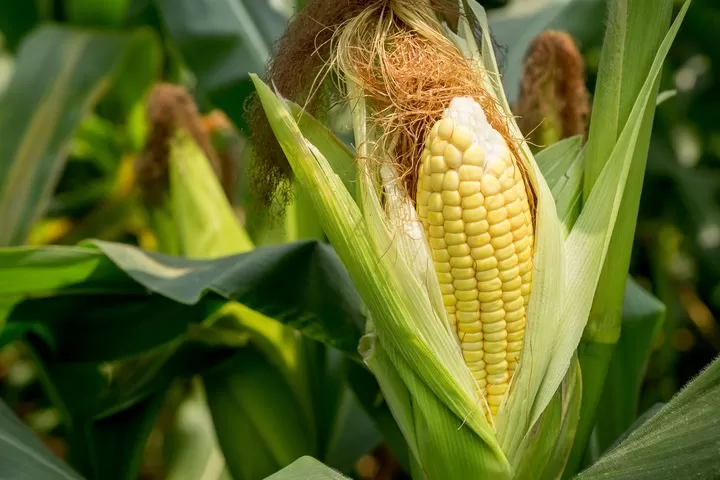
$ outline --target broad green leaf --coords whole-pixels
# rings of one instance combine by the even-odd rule
[[[131,246],[98,241],[93,243],[98,247],[19,247],[0,250],[0,278],[13,280],[0,283],[0,298],[16,301],[9,314],[8,323],[49,331],[54,339],[56,358],[68,361],[107,361],[142,352],[177,338],[230,299],[354,356],[365,320],[361,301],[346,271],[330,247],[312,240],[258,249],[248,253],[210,260],[182,259],[144,251]]]
[[[598,448],[602,452],[630,427],[636,419],[641,384],[654,339],[662,327],[665,314],[665,307],[659,300],[645,290],[629,276],[625,289],[621,336],[614,350],[611,362],[609,367],[602,397],[598,407],[595,434]]]
[[[7,317],[8,327],[24,329],[31,334],[36,331],[47,332],[43,336],[52,338],[53,356],[57,361],[70,362],[94,362],[111,361],[140,353],[170,341],[186,332],[190,325],[201,321],[221,304],[214,295],[205,301],[187,305],[182,304],[163,296],[150,294],[141,283],[134,283],[130,290],[123,289],[98,293],[88,292],[78,295],[63,292],[50,294],[47,298],[28,298],[16,304]],[[127,276],[121,271],[116,271],[114,275]],[[84,308],[78,309],[80,303]]]
[[[304,456],[278,472],[270,476],[266,477],[266,480],[349,480],[344,476],[313,458],[308,456]]]
[[[591,467],[579,474],[578,480],[608,479],[613,480],[631,479],[636,480],[670,480],[680,478],[715,478],[720,468],[720,458],[716,452],[720,441],[720,428],[718,424],[717,406],[720,402],[720,359],[715,359],[706,369],[679,392],[671,401],[631,433],[625,440],[602,457]]]
[[[344,385],[340,392],[340,397],[335,409],[335,414],[330,437],[328,438],[327,451],[323,458],[326,463],[336,469],[344,472],[351,473],[357,461],[364,455],[368,454],[381,443],[382,439],[381,435],[350,389]]]
[[[352,473],[358,459],[372,451],[382,441],[382,437],[375,424],[362,407],[346,379],[348,369],[355,367],[362,368],[358,362],[351,360],[337,350],[328,348],[314,342],[305,342],[304,359],[309,371],[307,377],[312,389],[314,420],[318,433],[319,454],[315,456],[334,469],[348,474]]]
[[[236,348],[246,345],[250,338],[234,330],[228,330],[198,326],[190,329],[187,334],[171,342],[146,353],[124,360],[103,364],[102,369],[105,374],[101,395],[91,398],[86,408],[92,411],[95,417],[107,417],[133,406],[157,392],[163,391],[175,378],[189,378],[227,360],[234,352]]]
[[[245,126],[243,106],[246,98],[252,90],[252,84],[248,76],[248,72],[263,72],[274,42],[279,38],[288,22],[265,1],[247,0],[154,0],[170,35],[185,61],[196,77],[200,91],[209,98],[211,102],[222,109],[238,126]]]
[[[21,420],[17,418],[4,402],[0,402],[0,477],[17,480],[83,480],[80,476],[53,454]]]
[[[666,403],[655,403],[649,407],[646,411],[635,420],[630,427],[619,436],[613,443],[608,450],[613,449],[621,443],[633,432],[647,421],[652,418],[663,408]],[[600,455],[599,454],[592,460],[592,464],[596,462]]]
[[[121,78],[128,61],[133,61],[127,55],[139,48],[145,51],[153,51],[156,47],[154,37],[146,32],[126,33],[104,33],[80,31],[48,25],[37,30],[25,40],[19,51],[12,80],[0,101],[0,174],[0,216],[3,226],[0,236],[0,245],[14,245],[23,243],[32,225],[43,212],[63,168],[70,139],[78,124],[113,82]],[[152,80],[154,65],[144,65],[148,69],[143,76],[135,72],[147,85]]]
[[[159,412],[163,404],[166,389],[162,389],[131,407],[109,416],[97,419],[91,422],[89,426],[93,448],[92,451],[95,468],[95,474],[90,478],[101,478],[111,480],[135,480],[140,473],[145,452],[145,447]]]
[[[92,363],[58,363],[46,354],[44,346],[30,340],[30,345],[40,372],[40,379],[45,391],[61,414],[66,431],[65,438],[68,444],[70,460],[75,468],[89,478],[106,478],[110,480],[134,480],[139,473],[147,439],[165,395],[169,380],[149,395],[110,413],[102,413],[103,404],[117,403],[123,398],[108,399],[110,382],[101,365]]]

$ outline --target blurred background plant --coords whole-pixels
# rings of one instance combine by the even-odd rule
[[[199,111],[190,117],[203,141],[196,139],[218,175],[222,190],[233,203],[235,216],[255,246],[276,245],[294,239],[324,238],[312,218],[295,215],[291,209],[284,221],[269,221],[266,214],[254,208],[248,173],[250,145],[243,115],[246,99],[253,90],[248,73],[265,71],[265,63],[293,12],[304,5],[304,0],[39,0],[0,0],[0,245],[73,245],[90,238],[136,245],[149,250],[192,256],[186,244],[183,251],[173,239],[159,234],[158,219],[141,188],[149,177],[135,174],[156,126],[148,122],[148,95],[160,81],[182,86],[189,95],[180,101]],[[655,339],[639,399],[639,414],[668,399],[716,356],[720,347],[720,328],[716,319],[720,308],[720,122],[715,114],[720,101],[713,65],[720,61],[714,35],[720,27],[720,11],[713,0],[694,0],[666,63],[660,88],[677,92],[657,108],[631,265],[634,280],[666,304],[665,320]],[[489,11],[509,99],[515,103],[521,95],[523,67],[529,46],[541,31],[550,29],[568,33],[582,56],[587,89],[592,95],[603,33],[603,0],[495,0],[481,2]],[[68,432],[62,412],[47,389],[46,372],[37,359],[37,350],[7,328],[0,339],[0,396],[58,457],[68,459]],[[173,382],[148,433],[139,478],[161,479],[190,468],[178,462],[178,452],[210,444],[215,435],[198,378],[190,375]],[[362,373],[345,366],[342,376],[354,389],[335,391],[335,411],[347,424],[333,424],[323,431],[343,442],[343,427],[358,442],[356,458],[339,458],[348,446],[338,442],[322,459],[348,465],[358,478],[398,478],[400,466],[381,441],[380,432],[358,405],[373,405],[372,387]],[[350,141],[346,112],[340,110],[329,120],[342,140]],[[244,352],[249,362],[265,363],[253,348]],[[162,180],[168,171],[159,166],[155,176]],[[205,468],[218,467],[208,459]],[[295,200],[303,202],[301,190]]]

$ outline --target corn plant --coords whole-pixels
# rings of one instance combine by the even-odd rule
[[[501,85],[484,10],[472,3],[460,2],[454,10],[399,1],[368,4],[336,26],[326,64],[352,107],[356,154],[359,177],[354,190],[345,187],[322,144],[309,139],[298,124],[292,104],[282,96],[302,93],[301,89],[284,91],[283,70],[270,70],[269,82],[281,79],[276,93],[260,79],[254,78],[263,109],[296,178],[309,190],[324,229],[372,314],[360,347],[364,361],[376,377],[408,444],[413,475],[419,478],[554,478],[575,473],[577,457],[567,463],[577,432],[582,455],[593,413],[583,415],[581,408],[593,410],[602,378],[585,377],[608,367],[601,360],[576,357],[583,333],[589,341],[602,331],[616,336],[620,329],[612,315],[592,313],[618,303],[609,291],[622,293],[627,267],[628,225],[634,221],[639,185],[661,65],[689,4],[685,4],[667,34],[649,55],[652,60],[640,79],[611,78],[633,49],[623,49],[634,18],[643,10],[618,1],[612,4],[600,78],[610,80],[597,98],[586,151],[581,207],[574,216],[552,193],[552,189],[515,124]],[[579,476],[589,478],[603,470],[603,460]],[[635,82],[635,95],[629,99],[617,93]],[[661,472],[650,467],[636,470],[652,479]],[[620,119],[616,103],[629,100]],[[562,160],[548,153],[550,166]],[[622,456],[622,446],[606,457]],[[629,440],[627,449],[643,448]]]

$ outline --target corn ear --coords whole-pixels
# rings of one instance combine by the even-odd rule
[[[452,271],[469,267],[451,265],[447,257],[467,257],[450,253],[450,246],[470,247],[466,225],[483,219],[466,218],[455,209],[460,188],[460,162],[455,169],[444,152],[452,142],[431,140],[423,164],[430,177],[420,176],[417,213],[398,180],[391,161],[378,166],[366,163],[368,144],[379,145],[389,157],[394,152],[370,123],[361,89],[351,78],[345,78],[352,110],[359,174],[354,196],[335,173],[321,144],[305,139],[285,104],[262,82],[252,77],[271,125],[300,183],[308,190],[324,230],[353,279],[370,312],[372,322],[363,343],[364,358],[381,383],[410,447],[414,475],[420,477],[459,478],[556,476],[565,464],[578,419],[579,377],[575,353],[591,307],[601,268],[606,257],[640,127],[640,114],[650,100],[650,91],[687,4],[664,42],[628,121],[607,163],[581,211],[578,204],[583,159],[574,158],[563,184],[552,189],[526,143],[521,142],[515,159],[535,200],[532,284],[522,292],[526,324],[519,362],[510,377],[510,364],[515,352],[499,341],[507,367],[496,392],[478,391],[478,379],[469,369],[487,358],[463,358],[463,339],[458,337],[458,302],[472,302],[473,311],[478,304],[455,296],[455,280],[479,271]],[[493,95],[508,118],[509,137],[522,138],[503,91],[484,9],[474,2],[462,0],[458,33],[445,32],[482,74],[483,89]],[[400,16],[413,17],[408,3],[397,1],[389,4]],[[491,398],[495,407],[487,418],[482,403]],[[436,226],[431,212],[442,213],[442,232]],[[536,438],[559,437],[557,444],[541,444]],[[445,176],[451,169],[457,173],[457,187],[452,173],[446,189]],[[434,172],[434,162],[444,167],[435,157],[442,157],[445,170]],[[533,470],[532,465],[547,461],[547,470]],[[441,233],[443,242],[432,242],[435,233]],[[433,173],[443,173],[443,179],[432,179]],[[419,21],[418,31],[431,26]],[[482,34],[479,44],[474,34],[479,29]],[[452,281],[453,291],[442,291]]]
[[[563,229],[556,212],[556,205],[552,193],[527,144],[523,142],[520,146],[519,158],[528,173],[528,179],[537,198],[535,222],[534,265],[532,289],[527,308],[526,332],[522,350],[523,359],[515,373],[506,404],[499,410],[496,421],[496,434],[509,458],[516,458],[524,435],[538,418],[530,419],[534,401],[543,381],[543,374],[548,368],[553,352],[547,345],[552,345],[559,328],[565,283],[565,258]],[[448,36],[455,41],[459,48],[483,70],[486,89],[492,93],[507,113],[510,109],[500,82],[500,76],[491,43],[485,10],[473,2],[463,2],[466,11],[480,27],[483,34],[481,44],[477,44],[471,27],[466,18],[460,18],[459,36],[448,30]],[[522,138],[519,128],[513,120],[509,119],[508,124],[512,137]]]
[[[461,345],[462,355],[475,380],[479,395],[487,402],[492,415],[496,415],[508,389],[513,373],[517,367],[524,337],[527,307],[532,283],[533,224],[528,191],[521,168],[501,135],[489,125],[480,105],[471,98],[454,98],[441,118],[430,130],[421,159],[418,176],[416,202],[419,216],[430,244],[449,324]]]
[[[254,247],[247,232],[241,225],[226,198],[220,182],[202,151],[184,130],[178,130],[170,142],[170,155],[168,161],[170,184],[170,193],[174,218],[177,224],[183,253],[190,258],[213,258],[248,251]]]
[[[384,350],[395,365],[422,365],[422,369],[399,369],[398,373],[411,395],[421,391],[413,385],[420,379],[426,392],[431,393],[446,407],[443,419],[445,431],[470,430],[472,435],[463,434],[463,447],[456,450],[455,456],[472,455],[483,460],[470,464],[460,461],[467,479],[483,475],[495,475],[499,478],[509,478],[509,465],[475,399],[472,380],[459,355],[456,344],[438,317],[422,285],[405,261],[405,253],[412,255],[417,251],[403,252],[392,240],[383,219],[385,214],[377,196],[376,185],[361,182],[363,214],[320,150],[304,138],[289,111],[264,83],[253,75],[253,80],[269,121],[299,181],[308,188],[323,228],[349,272],[373,317]],[[427,450],[425,458],[432,462],[433,453]],[[433,266],[428,256],[425,263]],[[360,178],[370,182],[365,174]]]

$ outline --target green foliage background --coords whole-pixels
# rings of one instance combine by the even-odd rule
[[[214,137],[217,148],[226,151],[239,170],[234,199],[256,245],[280,244],[289,236],[312,238],[319,236],[311,221],[298,233],[268,223],[253,207],[247,177],[248,128],[243,116],[245,101],[252,89],[249,73],[260,72],[294,9],[304,3],[231,0],[0,0],[0,246],[74,245],[87,238],[137,245],[152,250],[158,248],[131,169],[147,139],[144,102],[153,83],[161,81],[182,84],[191,92],[203,115],[221,109],[235,126]],[[716,319],[720,309],[720,121],[715,114],[720,104],[715,68],[720,62],[715,33],[720,29],[720,12],[711,0],[694,0],[664,68],[661,90],[676,90],[676,95],[657,108],[631,264],[632,278],[626,289],[651,293],[665,305],[664,322],[659,322],[652,296],[624,306],[639,323],[624,330],[601,412],[614,421],[612,431],[596,431],[586,458],[597,458],[635,418],[667,401],[717,355],[720,345],[720,328]],[[112,428],[92,432],[69,429],[63,419],[81,412],[65,412],[56,400],[76,388],[72,382],[48,388],[48,378],[65,379],[87,374],[87,363],[113,360],[113,352],[128,353],[112,334],[131,332],[133,354],[157,343],[153,332],[167,336],[165,329],[125,321],[161,302],[166,319],[180,314],[167,301],[139,299],[133,312],[122,312],[104,298],[71,297],[43,307],[66,313],[58,327],[78,334],[60,356],[71,362],[52,371],[41,368],[46,331],[34,324],[8,318],[0,353],[0,394],[5,402],[58,456],[72,462],[80,470],[98,475],[131,467],[109,463],[103,466],[83,464],[93,454],[70,459],[66,445],[79,441],[74,436],[93,435],[111,441],[138,433],[114,425],[133,425],[149,436],[144,452],[135,453],[142,478],[165,478],[177,460],[172,452],[199,433],[178,432],[173,420],[180,401],[192,387],[191,374],[230,358],[233,345],[208,350],[202,342],[182,344],[198,359],[197,364],[170,363],[170,378],[179,372],[187,374],[184,382],[166,382],[167,398],[150,395],[120,417],[106,419]],[[523,56],[532,36],[547,27],[568,31],[575,37],[586,61],[588,89],[593,92],[603,30],[601,0],[482,2],[490,12],[510,100],[517,91]],[[359,410],[372,411],[376,384],[351,362],[336,367],[354,388],[336,394],[349,426],[366,445],[377,446],[381,429],[397,460],[388,463],[376,449],[375,463],[388,470],[405,460],[389,439],[396,432],[377,421],[389,412],[375,412],[375,425]],[[641,389],[637,393],[638,409],[631,417],[610,407],[615,392],[632,388],[633,378],[623,378],[623,365],[639,363],[622,356],[639,350],[651,352]],[[92,321],[72,312],[80,301],[87,312],[119,322],[115,330],[107,330],[104,343],[84,328]],[[211,294],[183,313],[201,320],[216,308]],[[345,437],[326,456],[353,471],[355,458],[341,458],[348,450]],[[333,120],[341,138],[347,139],[347,119],[341,111]],[[14,318],[31,318],[39,313],[28,303]],[[15,299],[1,297],[0,310],[8,312]],[[650,343],[635,331],[658,330]],[[78,395],[92,397],[95,385],[88,383]],[[335,424],[324,430],[328,436],[341,437]],[[353,337],[337,348],[348,351],[357,339]],[[17,341],[30,332],[30,344]],[[81,401],[73,408],[91,408]],[[321,341],[325,332],[314,332]],[[334,305],[340,312],[348,305]]]

